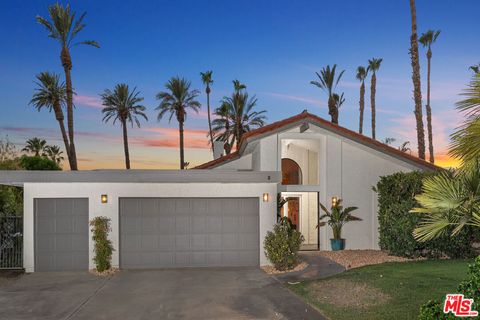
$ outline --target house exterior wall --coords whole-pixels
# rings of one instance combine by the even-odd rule
[[[112,230],[110,236],[115,250],[112,257],[112,266],[119,267],[119,198],[126,197],[235,197],[257,197],[259,201],[260,245],[260,264],[265,265],[269,264],[264,254],[263,241],[267,231],[271,230],[276,220],[276,203],[277,183],[271,183],[24,183],[24,267],[27,272],[34,272],[34,198],[89,198],[89,220],[97,216],[105,216],[111,218]],[[89,268],[93,268],[93,244],[90,231],[89,238],[89,245],[90,257]],[[271,199],[267,202],[262,202],[262,193],[269,193]],[[108,203],[102,204],[100,198],[102,194],[108,194]]]
[[[279,185],[279,190],[285,192],[318,192],[320,202],[330,207],[332,196],[344,199],[344,206],[355,206],[359,208],[354,214],[363,220],[347,223],[344,228],[342,236],[346,239],[346,249],[379,249],[378,242],[378,231],[377,194],[372,191],[372,187],[376,185],[381,176],[387,175],[402,171],[422,170],[420,168],[396,157],[391,156],[316,126],[311,125],[306,132],[300,133],[299,128],[292,128],[287,131],[272,134],[260,139],[258,152],[261,154],[253,157],[257,159],[255,166],[260,170],[281,171],[280,160],[282,156],[281,143],[282,139],[305,139],[318,141],[321,150],[317,156],[319,183],[315,185],[289,186]],[[330,227],[326,226],[320,228],[320,250],[330,250],[329,239],[333,236]],[[224,165],[217,168],[225,169]]]

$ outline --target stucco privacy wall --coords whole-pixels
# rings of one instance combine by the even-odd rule
[[[24,183],[24,267],[27,272],[34,272],[34,198],[89,198],[89,219],[99,216],[106,216],[111,218],[112,226],[111,239],[115,250],[112,257],[112,263],[114,267],[119,267],[119,198],[124,197],[235,197],[255,197],[259,199],[260,246],[260,265],[268,265],[263,248],[263,240],[267,232],[272,229],[276,219],[276,203],[277,183],[271,183]],[[90,257],[89,268],[93,268],[93,244],[90,231],[89,238],[89,245]],[[270,197],[269,202],[262,202],[262,193],[269,193]],[[108,203],[102,204],[100,198],[102,194],[108,194]]]

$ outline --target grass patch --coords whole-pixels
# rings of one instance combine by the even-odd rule
[[[346,320],[377,319],[415,319],[418,315],[420,305],[431,299],[442,299],[446,293],[455,292],[458,285],[467,275],[468,265],[473,260],[432,260],[424,261],[397,263],[388,263],[353,269],[341,274],[323,280],[306,281],[296,285],[287,285],[290,289],[299,295],[309,303],[321,310],[323,314],[332,319]]]

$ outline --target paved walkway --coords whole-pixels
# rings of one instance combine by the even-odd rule
[[[345,268],[329,259],[319,255],[317,251],[304,251],[299,254],[302,260],[308,262],[308,267],[300,271],[274,275],[274,277],[280,281],[285,282],[294,282],[324,278],[338,274],[344,272]]]

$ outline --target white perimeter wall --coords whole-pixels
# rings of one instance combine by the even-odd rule
[[[24,188],[24,267],[27,272],[34,272],[34,198],[89,198],[89,219],[99,216],[111,217],[112,229],[110,236],[115,250],[112,257],[112,266],[119,267],[119,198],[124,197],[238,197],[255,197],[259,199],[260,240],[260,264],[265,265],[269,264],[264,254],[263,241],[267,231],[271,230],[276,220],[276,201],[277,185],[272,183],[144,183],[25,183]],[[89,268],[94,268],[93,257],[93,244],[90,231],[89,242],[90,257]],[[100,198],[102,194],[108,194],[108,203],[102,204]],[[262,202],[263,193],[269,193],[271,199],[267,202]]]

